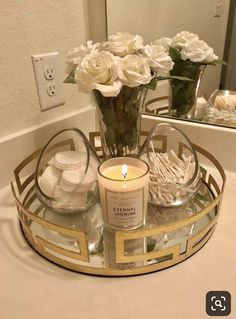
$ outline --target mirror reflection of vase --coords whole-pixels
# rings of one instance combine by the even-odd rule
[[[195,110],[198,92],[202,76],[206,66],[188,61],[180,61],[175,64],[173,68],[170,72],[170,76],[181,76],[190,79],[189,81],[185,80],[173,79],[170,80],[169,109],[169,115],[175,117],[187,119],[193,119],[195,116]]]

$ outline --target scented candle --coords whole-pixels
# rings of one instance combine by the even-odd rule
[[[145,224],[147,210],[148,194],[149,172],[149,167],[147,163],[139,159],[130,157],[119,157],[110,159],[101,164],[98,169],[98,176],[100,196],[100,201],[102,208],[104,223],[107,226],[114,229],[135,229]]]

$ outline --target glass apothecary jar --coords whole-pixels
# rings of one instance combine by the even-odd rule
[[[35,181],[36,193],[40,201],[47,207],[55,212],[62,214],[72,214],[87,210],[97,202],[99,197],[98,194],[97,169],[99,163],[99,159],[93,147],[89,142],[83,132],[76,128],[62,130],[53,136],[46,144],[43,148],[39,157],[36,168]]]
[[[149,202],[155,205],[166,207],[172,207],[181,205],[185,203],[194,196],[200,186],[201,180],[198,159],[195,151],[191,143],[184,133],[170,124],[165,123],[161,123],[154,126],[150,131],[141,149],[140,158],[144,160],[149,164],[150,168],[149,198]]]

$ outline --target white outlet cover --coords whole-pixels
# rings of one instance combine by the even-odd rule
[[[32,58],[33,66],[38,95],[41,111],[44,111],[51,108],[62,105],[65,103],[63,96],[62,73],[60,68],[59,59],[59,52],[50,52],[52,53],[38,54],[34,55],[30,58]],[[48,68],[53,69],[53,79],[47,79],[45,76],[45,70]],[[53,95],[48,93],[48,89],[51,85],[55,86],[55,91]]]

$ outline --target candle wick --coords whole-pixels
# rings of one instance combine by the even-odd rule
[[[125,179],[127,176],[127,166],[125,163],[122,167],[122,174]]]

